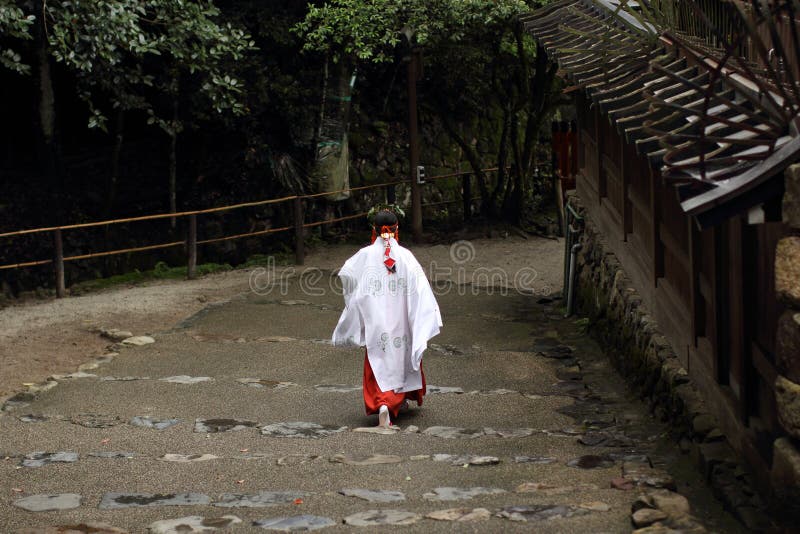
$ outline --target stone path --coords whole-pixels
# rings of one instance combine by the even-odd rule
[[[342,298],[334,293],[308,295],[296,279],[279,295],[246,294],[203,311],[176,328],[149,336],[155,342],[121,341],[74,373],[37,385],[5,402],[0,420],[0,514],[5,532],[147,532],[348,531],[396,525],[410,532],[448,532],[453,529],[486,532],[627,532],[656,523],[642,532],[666,532],[667,527],[686,532],[742,532],[720,508],[644,406],[628,396],[620,378],[610,370],[598,346],[581,331],[581,322],[561,317],[560,300],[450,285],[438,291],[446,328],[425,355],[424,366],[430,386],[424,405],[400,417],[394,430],[373,432],[374,418],[364,416],[360,388],[363,352],[333,348],[326,342],[338,318]]]

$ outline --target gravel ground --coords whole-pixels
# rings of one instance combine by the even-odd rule
[[[52,374],[72,372],[79,365],[102,353],[110,342],[96,334],[99,327],[124,329],[139,335],[160,332],[173,326],[212,303],[223,302],[250,291],[251,279],[257,284],[264,279],[264,272],[251,269],[241,269],[207,276],[191,281],[158,281],[132,286],[124,286],[66,299],[30,300],[0,310],[0,400],[23,388],[23,384],[42,381]],[[432,279],[483,285],[521,286],[540,294],[561,291],[563,240],[503,235],[499,237],[456,241],[451,244],[409,246]],[[304,269],[332,270],[339,267],[357,249],[351,245],[320,246],[307,255]],[[285,268],[277,267],[278,274]]]

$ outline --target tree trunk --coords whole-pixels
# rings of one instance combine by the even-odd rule
[[[521,216],[525,198],[523,171],[520,167],[521,151],[519,144],[519,116],[514,116],[511,121],[510,134],[510,142],[513,152],[515,163],[512,168],[512,184],[509,184],[504,200],[504,217],[510,222],[517,223],[521,220]]]
[[[106,190],[106,197],[103,212],[103,218],[109,218],[113,211],[117,190],[117,185],[119,180],[121,152],[124,139],[124,127],[125,113],[123,109],[119,109],[117,113],[114,136],[114,143],[112,151],[111,160],[110,172]]]
[[[507,175],[506,170],[508,157],[508,136],[510,128],[510,114],[508,109],[504,107],[503,114],[502,130],[498,150],[498,157],[497,161],[498,171],[498,180],[491,197],[492,204],[496,207],[499,196],[506,184]]]
[[[60,158],[60,150],[57,133],[56,122],[55,93],[54,89],[46,34],[43,26],[45,18],[44,5],[36,5],[37,29],[37,45],[39,104],[38,110],[40,157],[43,166],[42,170],[45,179],[44,190],[49,192],[51,196],[50,205],[56,208],[47,211],[44,222],[60,222],[63,217],[63,197],[65,190],[65,180]]]
[[[106,192],[102,215],[102,219],[110,219],[113,212],[119,176],[120,166],[120,157],[123,143],[124,133],[124,121],[125,115],[124,110],[120,108],[117,113],[114,136],[114,144],[112,149],[110,171],[106,187]],[[107,277],[113,274],[113,265],[115,258],[112,256],[106,256],[103,261],[103,275]],[[104,226],[103,245],[106,250],[111,250],[111,225]]]
[[[173,96],[173,108],[172,127],[170,133],[169,175],[169,213],[177,213],[176,193],[177,185],[177,149],[178,127],[179,116],[178,95]],[[176,218],[170,218],[171,229],[175,229],[176,223]]]
[[[532,93],[529,100],[528,119],[523,140],[523,146],[522,161],[517,163],[523,165],[523,173],[528,174],[535,158],[534,152],[538,134],[547,106],[557,66],[548,64],[548,59],[545,49],[541,46],[537,46],[534,79],[531,85]]]
[[[443,114],[437,113],[441,120],[443,126],[448,135],[462,150],[474,172],[476,180],[481,193],[481,214],[491,217],[495,217],[495,212],[491,202],[490,193],[487,186],[485,174],[482,169],[480,157],[475,148],[465,141],[463,137],[457,132],[455,128]],[[438,106],[435,106],[434,111],[438,111]]]

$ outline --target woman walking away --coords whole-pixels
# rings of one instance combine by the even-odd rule
[[[411,252],[398,244],[398,218],[391,206],[374,209],[372,244],[363,248],[345,262],[339,273],[344,291],[345,308],[334,331],[332,341],[336,346],[365,346],[363,393],[367,416],[378,413],[378,426],[389,428],[401,409],[407,406],[410,399],[422,405],[425,389],[425,378],[422,370],[421,361],[428,341],[439,333],[442,322],[438,305],[430,285],[421,266]]]

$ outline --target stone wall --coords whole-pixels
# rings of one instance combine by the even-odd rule
[[[785,173],[785,191],[782,208],[783,221],[788,228],[790,234],[780,240],[776,248],[775,269],[775,281],[777,296],[785,308],[779,319],[776,340],[776,366],[778,374],[775,385],[778,419],[788,435],[775,440],[771,475],[776,494],[781,500],[794,508],[794,512],[800,518],[800,165],[793,165]]]
[[[630,378],[629,382],[648,403],[655,416],[670,423],[674,436],[682,451],[694,459],[719,499],[753,532],[768,530],[764,512],[765,504],[754,489],[754,479],[743,467],[718,425],[717,419],[707,411],[705,403],[665,337],[615,255],[610,250],[605,239],[589,217],[584,216],[584,225],[578,257],[576,299],[576,311],[590,319],[592,333],[606,349],[609,357],[620,372]],[[585,215],[578,197],[572,197],[569,202]],[[800,467],[800,454],[786,460]],[[800,408],[800,393],[795,399]],[[800,416],[797,427],[800,432]],[[800,481],[800,476],[792,480]]]

